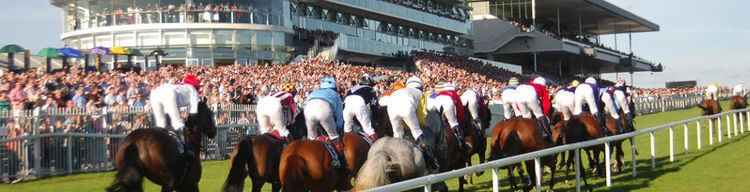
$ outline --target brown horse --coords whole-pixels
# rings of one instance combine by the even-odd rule
[[[561,131],[554,131],[552,136],[553,140],[551,144],[543,139],[540,131],[537,127],[537,123],[535,120],[519,117],[515,117],[497,124],[494,128],[491,140],[491,148],[490,160],[494,160],[540,150],[553,146],[557,143],[558,139],[563,137]],[[556,170],[555,162],[556,156],[546,156],[541,158],[542,165],[550,167],[552,175],[549,184],[549,190],[554,190],[554,174]],[[521,164],[507,166],[511,188],[514,190],[518,189],[513,172],[513,168],[520,168]],[[529,174],[535,174],[535,169],[533,160],[528,160],[524,162],[526,170]],[[530,182],[521,189],[527,191],[531,190],[534,186],[536,178],[532,176]],[[523,172],[519,170],[519,174],[523,177]]]
[[[556,129],[561,130],[563,137],[564,144],[567,144],[585,141],[600,138],[605,136],[605,133],[603,133],[598,122],[594,116],[587,112],[584,112],[579,115],[575,115],[568,121],[562,121],[558,123]],[[599,175],[603,175],[602,169],[598,168],[600,165],[600,155],[604,150],[604,145],[595,145],[583,149],[587,154],[590,167],[593,171],[599,173]],[[573,164],[574,160],[573,151],[568,151],[567,158],[563,156],[566,168],[566,176],[569,175],[570,168]],[[585,186],[588,186],[585,171],[581,171]]]
[[[147,178],[153,182],[162,186],[162,191],[198,191],[198,183],[201,177],[201,166],[198,157],[200,150],[201,139],[204,134],[211,138],[215,137],[216,129],[210,108],[206,105],[205,101],[200,101],[198,107],[198,113],[187,117],[186,128],[188,143],[186,147],[188,151],[194,155],[184,155],[178,151],[178,146],[174,138],[163,128],[138,129],[130,133],[121,143],[115,158],[117,171],[114,182],[108,187],[106,191],[143,191],[143,177]]]
[[[616,170],[621,173],[621,168],[623,164],[624,160],[624,151],[622,147],[623,140],[619,140],[610,143],[610,150],[614,155],[615,163],[613,166],[613,170]],[[606,121],[606,126],[608,130],[608,135],[617,135],[616,120],[610,116],[607,116]],[[620,113],[620,117],[619,120],[622,126],[624,124],[625,133],[631,132],[635,130],[631,123],[627,122],[627,120],[624,115],[624,113]],[[632,143],[632,138],[631,141]]]
[[[708,116],[721,113],[722,112],[722,108],[719,101],[712,99],[706,99],[697,106],[702,109],[701,110],[701,115],[704,116]],[[710,120],[713,124],[715,128],[713,129],[716,129],[719,118],[714,118]]]
[[[352,174],[350,174],[348,180],[350,180],[360,169],[367,159],[367,155],[371,145],[368,138],[358,133],[348,132],[350,133],[344,133],[343,137],[345,158],[346,158],[349,170],[351,170]]]
[[[743,96],[737,95],[730,97],[731,104],[730,102],[730,106],[732,110],[743,109],[747,108],[748,104],[747,102],[747,98]],[[738,114],[742,117],[741,119],[746,121],[748,120],[745,113],[742,113]]]
[[[273,191],[279,191],[281,187],[279,177],[279,173],[278,169],[284,142],[268,134],[260,134],[242,138],[235,147],[232,153],[230,163],[230,171],[223,187],[223,191],[232,192],[239,191],[243,191],[244,183],[245,178],[249,176],[252,182],[252,191],[260,191],[266,182],[271,183]],[[304,113],[301,111],[296,115],[294,124],[288,125],[287,128],[290,132],[289,136],[293,140],[300,139],[306,135],[306,130],[304,120]]]
[[[319,191],[348,190],[352,188],[351,184],[349,180],[350,176],[336,169],[333,165],[333,160],[324,142],[308,140],[293,141],[282,153],[279,170],[280,170],[280,181],[284,191]]]
[[[465,141],[471,144],[471,148],[469,150],[469,156],[467,159],[467,165],[472,166],[471,158],[474,154],[478,155],[479,163],[484,163],[486,161],[487,138],[485,132],[489,127],[491,120],[491,112],[488,106],[487,100],[485,98],[480,104],[482,105],[479,110],[479,123],[473,122],[472,119],[476,119],[469,113],[468,106],[464,109],[466,113],[465,117],[467,117],[465,123],[463,124],[465,128]],[[477,172],[476,176],[481,176],[483,172]]]

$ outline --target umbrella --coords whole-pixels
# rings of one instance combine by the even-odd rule
[[[14,67],[14,62],[13,57],[14,53],[23,52],[26,50],[22,47],[18,45],[14,44],[9,44],[0,48],[0,53],[8,53],[8,69],[12,70]]]
[[[163,56],[167,56],[168,54],[168,53],[164,51],[160,48],[157,48],[157,49],[153,51],[148,54],[149,56],[153,56],[155,57],[156,65],[156,69],[158,70],[160,63],[159,57]],[[147,61],[146,63],[148,63]]]
[[[128,48],[122,47],[111,47],[109,50],[111,55],[126,55],[130,54]]]
[[[101,56],[110,54],[110,49],[105,47],[98,46],[91,49],[89,49],[89,54],[93,54],[96,55],[95,62],[96,67],[97,71],[99,70],[101,63]],[[87,67],[89,66],[84,66]]]
[[[59,57],[60,53],[59,53],[58,49],[49,47],[48,48],[44,48],[38,52],[38,56],[44,57],[47,59],[46,62],[46,68],[47,72],[51,71],[51,59],[55,57]]]
[[[63,68],[66,68],[68,64],[67,63],[67,58],[82,58],[84,57],[82,53],[76,49],[64,47],[65,48],[62,48],[58,49],[61,54],[62,54],[63,60],[62,59],[63,64]]]

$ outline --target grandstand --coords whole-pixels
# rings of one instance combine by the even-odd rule
[[[525,74],[533,73],[565,76],[570,75],[597,75],[603,73],[649,71],[660,71],[661,67],[650,61],[639,57],[630,49],[626,52],[603,46],[600,41],[601,35],[611,35],[658,31],[660,26],[603,0],[566,0],[546,1],[524,0],[478,0],[468,2],[473,9],[472,24],[475,56],[486,59],[521,65]],[[621,44],[630,45],[630,41]]]

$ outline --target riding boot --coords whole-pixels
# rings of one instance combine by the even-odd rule
[[[542,116],[537,118],[537,121],[539,125],[538,127],[542,130],[541,131],[542,136],[546,141],[550,142],[551,140],[550,128],[548,127],[550,126],[549,121],[546,117],[547,116]]]
[[[431,170],[439,170],[440,166],[432,150],[428,145],[424,135],[422,135],[416,140],[416,144],[421,148],[422,154],[424,158],[426,163]]]
[[[464,140],[463,131],[460,126],[455,126],[451,129],[454,131],[456,138],[457,142],[459,145],[459,149],[462,151],[468,149],[469,144]]]
[[[191,150],[188,150],[189,143],[189,139],[187,139],[187,133],[181,129],[177,130],[170,130],[170,134],[176,137],[179,143],[180,141],[181,145],[181,148],[178,150],[181,150],[181,154],[186,157],[188,157],[192,155],[190,151]]]
[[[595,115],[600,126],[601,132],[605,134],[603,135],[608,135],[609,131],[606,126],[606,121],[604,116],[603,113],[597,113]]]
[[[617,134],[620,134],[625,133],[625,128],[621,120],[620,119],[616,119],[616,124]]]
[[[331,140],[331,142],[337,152],[339,160],[339,165],[338,168],[337,166],[338,170],[346,175],[352,174],[348,167],[348,164],[345,157],[344,150],[343,141],[342,137],[340,137],[335,139]]]

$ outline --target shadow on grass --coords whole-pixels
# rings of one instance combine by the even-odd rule
[[[733,139],[716,144],[709,148],[707,148],[687,154],[683,153],[675,153],[675,162],[669,162],[669,156],[656,157],[656,169],[651,169],[651,159],[639,159],[636,166],[638,171],[635,179],[632,175],[631,161],[625,160],[622,172],[612,172],[612,186],[607,189],[605,178],[591,174],[590,169],[583,169],[589,171],[587,173],[589,186],[594,190],[623,191],[629,191],[646,188],[650,186],[651,182],[666,174],[680,171],[682,166],[689,164],[724,147],[735,143],[746,138],[750,133],[733,137]],[[571,174],[566,177],[564,168],[556,170],[555,178],[555,191],[575,191],[575,173],[571,166]],[[465,186],[466,191],[492,191],[492,180],[490,180],[475,183]],[[509,183],[506,171],[499,171],[498,173],[501,178],[500,185],[502,190],[509,190]],[[542,190],[547,190],[549,186],[549,173],[544,174],[545,179],[542,185]],[[581,182],[582,191],[587,191]],[[570,181],[567,184],[562,182],[566,180]],[[452,192],[457,189],[451,189]],[[488,170],[485,174],[489,174]]]

